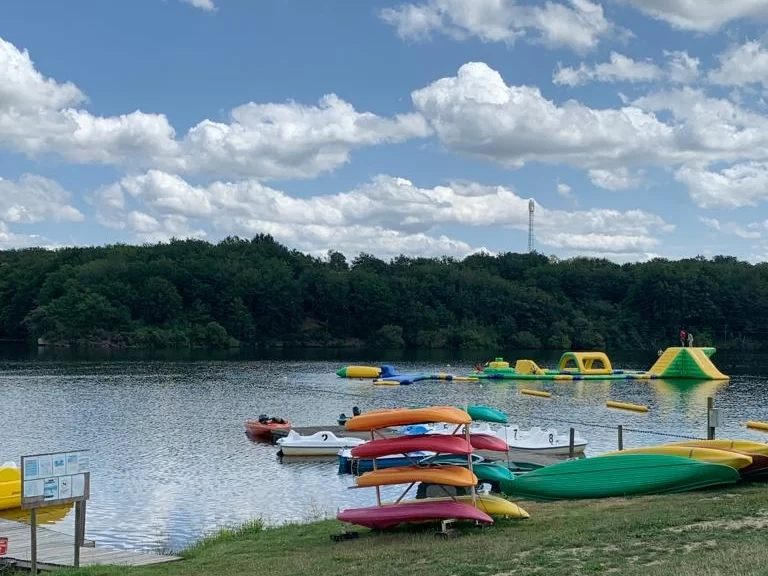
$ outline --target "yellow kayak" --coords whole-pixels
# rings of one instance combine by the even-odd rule
[[[39,525],[56,523],[64,519],[71,509],[74,507],[74,503],[36,509],[36,520]],[[0,510],[0,519],[26,523],[30,523],[30,510],[23,510],[19,507],[14,509]]]
[[[514,503],[499,496],[487,494],[476,494],[477,508],[493,516],[504,516],[509,518],[526,519],[530,517],[529,513]],[[401,504],[409,503],[428,502],[439,502],[455,500],[472,505],[472,495],[463,495],[452,497],[437,497],[402,501]],[[394,503],[386,503],[385,505]]]
[[[680,456],[711,463],[726,465],[738,470],[752,464],[752,457],[748,455],[713,448],[693,447],[668,444],[664,445],[643,447],[627,449],[620,451],[609,452],[598,456],[619,456],[623,454],[654,454]]]
[[[733,450],[740,452],[759,454],[768,456],[768,443],[745,440],[714,439],[712,440],[691,440],[680,442],[675,442],[667,444],[671,446],[675,445],[680,446],[684,446]]]
[[[0,468],[0,510],[20,508],[21,504],[21,473],[20,468],[7,466],[4,466]]]
[[[405,426],[414,424],[431,423],[470,424],[472,419],[467,412],[451,406],[433,406],[429,407],[411,409],[405,408],[372,410],[353,417],[346,421],[345,429],[349,431],[367,431],[390,427]]]
[[[370,487],[397,484],[408,484],[412,482],[425,482],[453,486],[475,486],[478,482],[477,477],[467,468],[456,466],[445,465],[430,467],[410,466],[385,468],[364,473],[357,478],[357,487]]]

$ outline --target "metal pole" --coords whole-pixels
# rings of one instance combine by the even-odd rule
[[[623,427],[622,425],[618,425],[618,449],[619,451],[623,450]]]
[[[707,439],[711,440],[715,438],[715,429],[712,425],[712,419],[711,421],[712,412],[714,405],[714,401],[713,397],[707,397]]]
[[[573,458],[574,457],[575,449],[575,429],[571,426],[569,433],[569,458]]]

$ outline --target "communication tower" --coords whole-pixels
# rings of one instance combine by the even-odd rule
[[[528,251],[533,253],[534,249],[534,209],[535,203],[533,199],[530,199],[528,204],[529,210],[529,224],[528,247]]]

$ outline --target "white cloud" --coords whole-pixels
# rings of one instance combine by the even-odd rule
[[[71,195],[55,181],[36,175],[24,174],[17,182],[0,178],[0,221],[17,224],[21,223],[25,224],[42,222],[46,220],[63,221],[80,221],[84,219],[83,214],[77,209],[69,204]]]
[[[592,170],[634,170],[647,165],[670,166],[699,162],[759,160],[768,158],[768,117],[745,109],[728,100],[709,97],[702,91],[688,87],[658,92],[638,98],[619,108],[594,109],[571,99],[561,105],[545,98],[536,86],[507,86],[499,73],[484,63],[472,62],[461,66],[456,76],[443,78],[411,93],[415,108],[428,119],[441,143],[450,150],[497,163],[507,167],[518,168],[531,161],[569,165]]]
[[[205,11],[216,11],[216,7],[212,0],[181,0],[182,2]]]
[[[642,183],[642,172],[633,175],[625,166],[611,170],[601,169],[592,169],[588,171],[589,177],[593,184],[602,188],[615,191],[636,188]]]
[[[634,0],[614,0],[620,2],[630,4],[653,18],[665,21],[675,28],[686,30],[705,32],[715,32],[723,25],[736,20],[747,19],[765,20],[768,16],[768,2],[763,0]]]
[[[700,59],[689,55],[686,51],[666,51],[662,52],[667,59],[667,74],[670,81],[682,84],[688,84],[693,82],[698,78],[699,74]]]
[[[699,216],[699,219],[702,223],[716,230],[730,235],[734,235],[741,238],[753,240],[765,237],[768,233],[768,219],[761,222],[755,222],[744,225],[729,221],[721,223],[718,219]]]
[[[4,222],[0,221],[0,250],[5,250],[35,246],[37,247],[52,248],[60,246],[51,240],[43,236],[34,234],[19,234],[11,232],[8,227]]]
[[[560,64],[553,75],[553,83],[557,85],[578,86],[596,81],[601,82],[610,82],[647,83],[663,80],[679,83],[686,84],[694,81],[698,75],[699,59],[692,57],[683,51],[663,52],[668,61],[666,70],[664,70],[650,60],[638,61],[617,52],[611,51],[608,62],[590,65],[582,63],[577,67],[564,67]]]
[[[474,62],[463,65],[455,77],[443,78],[412,93],[413,104],[430,122],[442,143],[451,149],[512,167],[519,167],[528,161],[563,163],[592,168],[605,168],[629,162],[640,163],[674,161],[676,130],[635,106],[596,110],[572,100],[560,106],[545,98],[536,86],[507,86],[499,73],[483,63]]]
[[[381,17],[385,22],[395,27],[399,36],[404,39],[423,40],[429,38],[432,32],[441,32],[459,40],[474,36],[485,42],[503,42],[509,45],[533,32],[534,36],[530,41],[542,44],[549,48],[566,47],[581,53],[596,48],[601,38],[616,32],[612,24],[606,19],[601,5],[587,0],[570,0],[566,3],[548,1],[540,6],[521,5],[514,0],[426,0],[420,4],[408,3],[382,10]]]
[[[74,106],[84,101],[84,94],[71,83],[62,84],[41,76],[27,53],[0,38],[0,147],[35,156],[52,152],[72,161],[127,165],[134,168],[158,167],[175,171],[203,174],[268,178],[307,178],[335,169],[348,161],[352,151],[359,148],[429,136],[430,131],[423,118],[416,113],[384,118],[368,112],[359,112],[350,104],[333,94],[324,95],[316,106],[292,102],[273,104],[248,103],[232,110],[229,122],[201,121],[178,140],[174,129],[164,115],[136,111],[118,116],[99,117]]]
[[[692,198],[697,205],[703,208],[738,208],[748,206],[757,206],[768,199],[768,163],[762,162],[749,162],[730,166],[719,171],[713,171],[701,164],[694,164],[682,166],[675,174],[675,178],[686,185]]]
[[[206,186],[193,186],[178,176],[154,170],[138,176],[127,177],[96,192],[92,200],[103,222],[119,222],[142,237],[166,229],[160,224],[169,217],[183,218],[184,226],[203,232],[209,229],[221,235],[248,235],[268,232],[279,240],[304,251],[318,253],[333,248],[350,254],[364,251],[383,255],[418,254],[463,256],[481,248],[449,237],[438,231],[443,228],[496,226],[528,230],[528,199],[519,196],[509,188],[461,182],[432,188],[419,188],[406,179],[382,175],[348,192],[304,198],[294,197],[253,180],[230,183],[215,182]],[[537,204],[537,243],[554,247],[595,249],[598,245],[608,253],[642,249],[658,244],[657,236],[674,228],[658,216],[637,210],[624,212],[598,209],[575,211],[549,210]]]
[[[635,60],[619,53],[612,51],[610,55],[610,61],[590,66],[581,63],[578,68],[560,66],[553,76],[553,83],[558,85],[579,86],[592,81],[609,82],[649,82],[659,79],[662,75],[661,69],[653,63],[649,61],[644,62]]]
[[[738,46],[733,46],[718,56],[720,67],[709,72],[708,77],[711,83],[732,86],[743,86],[751,84],[759,84],[768,85],[768,51],[761,41],[753,40]]]
[[[559,195],[566,198],[572,199],[574,198],[571,187],[567,184],[563,183],[557,183],[557,191]]]

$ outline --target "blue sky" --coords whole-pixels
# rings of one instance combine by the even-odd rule
[[[579,255],[606,257],[619,262],[725,253],[758,262],[768,257],[768,118],[764,98],[768,77],[768,46],[761,35],[768,12],[768,0],[699,1],[694,11],[686,0],[553,0],[547,3],[522,0],[301,1],[295,0],[115,0],[111,2],[38,0],[0,4],[0,248],[164,241],[173,236],[208,239],[269,233],[288,246],[319,255],[333,248],[353,257],[363,250],[386,258],[399,254],[461,257],[474,251],[526,251],[528,198],[536,200],[536,249],[563,258]]]

